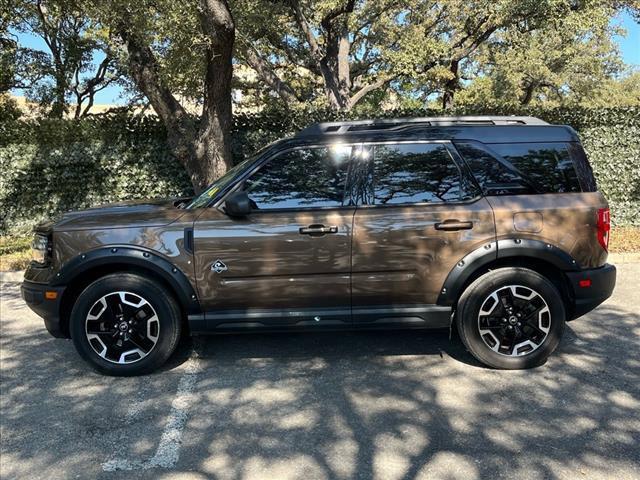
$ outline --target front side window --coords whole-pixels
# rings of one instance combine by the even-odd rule
[[[245,182],[244,188],[256,210],[265,210],[299,208],[316,208],[339,207],[345,204],[345,186],[352,147],[339,145],[332,147],[306,148],[289,151],[271,160]]]
[[[581,192],[580,186],[574,165],[566,145],[562,143],[514,143],[510,144],[493,144],[489,146],[524,175],[535,187],[539,193],[550,193]]]
[[[252,163],[257,159],[253,158],[249,158],[240,163],[228,170],[225,174],[215,181],[204,191],[198,196],[194,198],[190,204],[185,207],[188,209],[206,207],[218,193],[231,184],[231,183],[239,173],[250,167]]]
[[[392,145],[377,145],[374,150],[373,169],[374,195],[374,203],[378,205],[429,203],[454,202],[464,199],[461,183],[461,172],[453,160],[446,147],[442,144],[394,144]]]

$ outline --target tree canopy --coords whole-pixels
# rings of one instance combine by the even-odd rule
[[[613,37],[622,33],[616,25],[616,15],[625,10],[639,20],[640,0],[475,0],[197,0],[0,0],[0,92],[18,89],[42,106],[46,115],[81,117],[90,113],[97,92],[117,81],[133,104],[148,105],[165,124],[174,154],[183,162],[197,190],[225,171],[230,162],[230,128],[233,109],[260,109],[277,105],[284,108],[313,105],[343,111],[415,106],[448,109],[458,105],[600,105],[604,104],[635,105],[640,103],[639,73],[623,63]],[[34,49],[20,43],[21,33],[40,37],[47,48]]]

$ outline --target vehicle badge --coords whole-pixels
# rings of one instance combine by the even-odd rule
[[[221,273],[228,270],[226,264],[219,259],[212,264],[211,269],[213,271],[216,273]]]

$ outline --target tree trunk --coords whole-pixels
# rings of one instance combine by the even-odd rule
[[[336,110],[350,110],[351,107],[348,92],[346,93],[340,88],[339,81],[336,70],[332,68],[327,60],[323,59],[321,65],[321,69],[325,93],[327,100],[332,108]]]
[[[232,165],[231,135],[232,115],[231,85],[233,72],[233,50],[235,39],[235,25],[226,0],[201,0],[202,12],[201,21],[202,29],[211,41],[206,60],[205,90],[203,111],[196,149],[196,153],[202,169],[202,188],[214,181],[226,172]]]
[[[454,105],[454,98],[456,90],[459,88],[459,60],[452,60],[450,64],[450,72],[452,76],[445,84],[443,95],[443,109],[448,110],[452,109]]]
[[[194,190],[198,193],[226,172],[232,163],[231,144],[232,111],[231,100],[232,56],[235,33],[235,27],[226,0],[202,0],[201,28],[211,41],[206,56],[206,70],[203,112],[197,130],[194,120],[174,96],[160,74],[160,65],[149,45],[126,24],[118,25],[118,32],[128,48],[130,73],[137,86],[145,95],[156,113],[167,129],[168,145],[175,157],[181,162],[190,178]]]
[[[173,154],[184,167],[195,190],[200,191],[203,184],[203,171],[195,150],[196,131],[192,120],[182,106],[171,93],[159,74],[160,67],[151,49],[134,33],[124,29],[119,32],[127,47],[130,73],[137,86],[146,96],[155,112],[163,123],[167,131],[168,146]]]
[[[297,23],[301,31],[305,36],[310,49],[311,56],[321,75],[325,94],[331,107],[338,110],[350,110],[352,106],[350,91],[351,84],[350,77],[349,53],[350,47],[348,24],[348,16],[353,12],[355,5],[355,0],[347,0],[345,4],[329,11],[322,19],[320,23],[325,35],[324,46],[321,46],[316,37],[317,33],[309,24],[299,0],[291,0],[290,4]]]
[[[67,89],[67,82],[64,73],[56,72],[55,77],[54,96],[49,114],[50,117],[55,118],[62,118],[67,111],[66,99],[65,96]]]
[[[202,188],[209,184],[222,175],[232,166],[231,132],[232,122],[232,116],[231,85],[233,70],[231,61],[233,49],[233,40],[220,44],[209,53],[210,57],[207,63],[205,100],[202,119],[196,147],[196,154],[202,169]]]

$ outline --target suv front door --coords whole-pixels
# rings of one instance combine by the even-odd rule
[[[495,228],[491,207],[454,159],[455,151],[447,142],[398,142],[367,146],[369,162],[362,166],[360,177],[367,177],[366,187],[358,197],[358,208],[354,218],[354,228],[352,266],[352,311],[354,323],[395,324],[426,326],[444,326],[449,324],[451,309],[434,306],[447,275],[467,253],[495,240]]]
[[[224,205],[214,208],[207,208],[194,224],[195,269],[198,289],[202,307],[206,312],[207,328],[265,327],[342,324],[350,322],[350,268],[352,225],[355,206],[351,206],[346,194],[352,146],[295,148],[275,155],[233,190],[244,189],[252,203],[252,212],[244,218],[232,218],[223,213]]]

